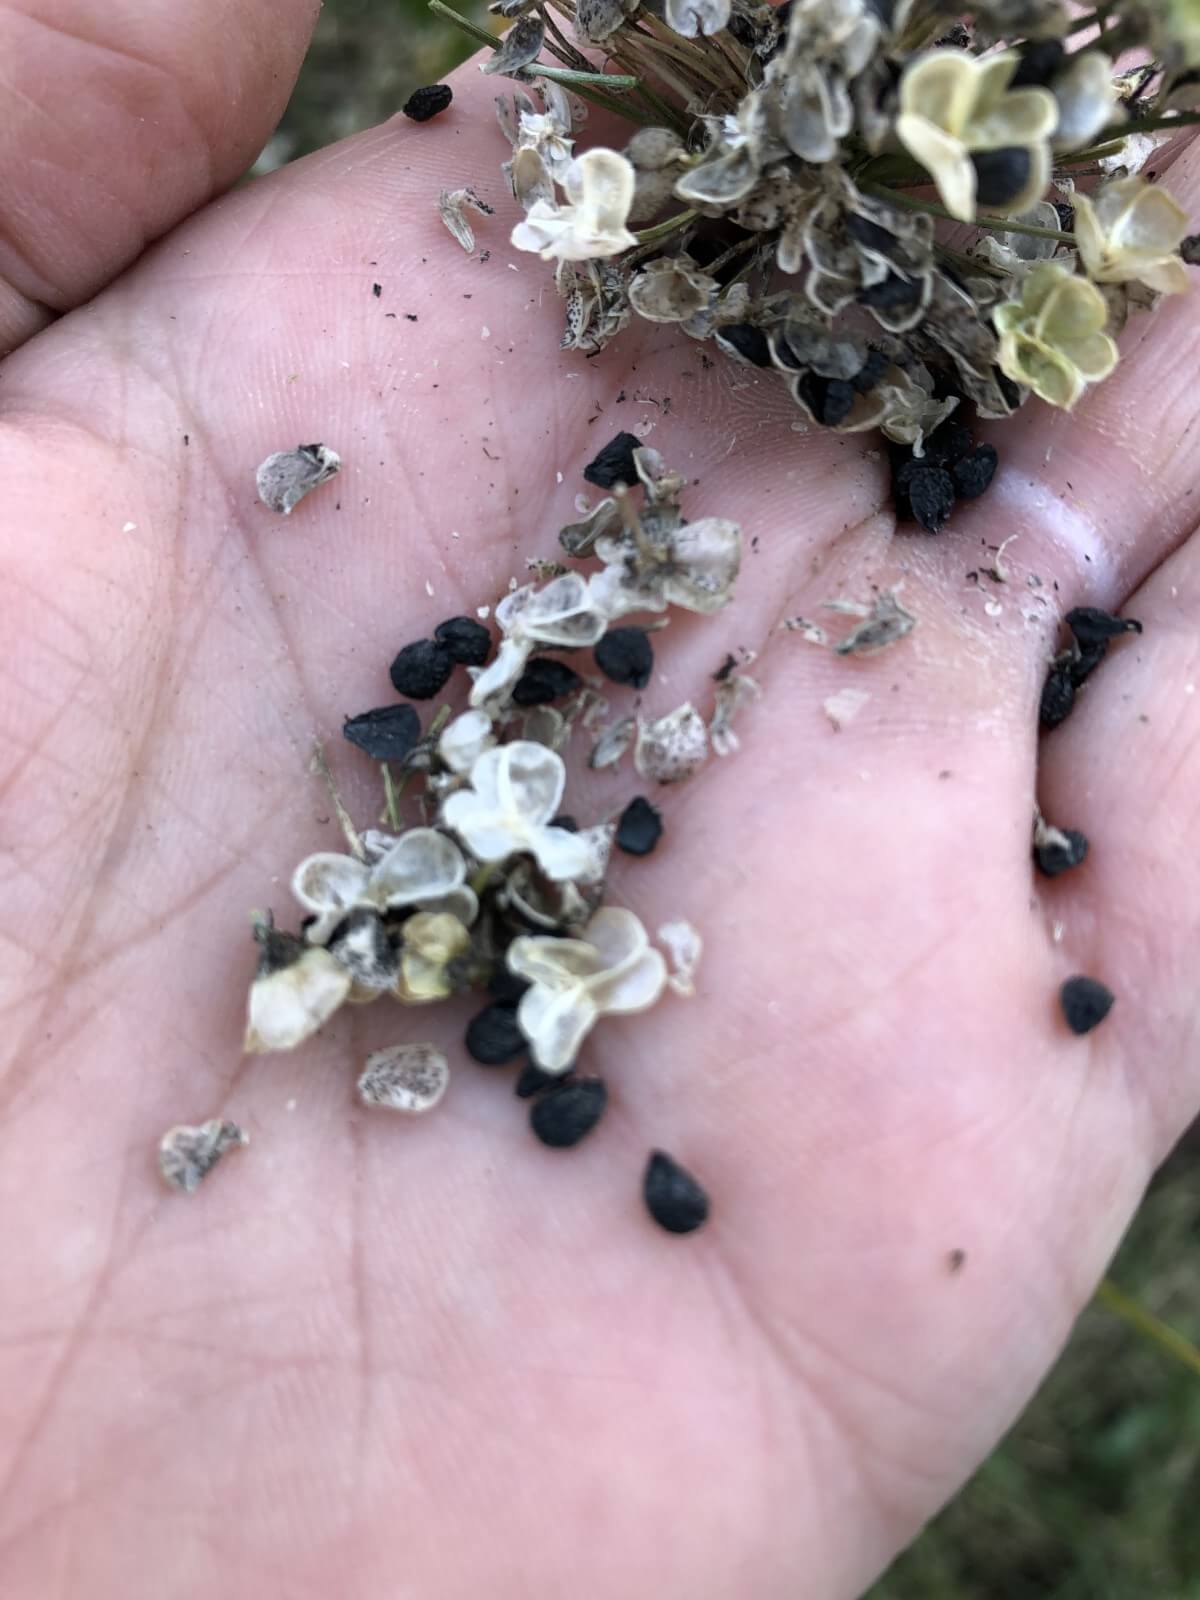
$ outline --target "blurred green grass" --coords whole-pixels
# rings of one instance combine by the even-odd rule
[[[1034,1402],[975,1478],[875,1587],[869,1600],[1200,1600],[1200,1381],[1104,1308],[1094,1307],[1083,1316],[1066,1351]],[[261,165],[272,167],[374,124],[393,114],[416,85],[437,81],[473,48],[453,30],[433,21],[421,0],[326,0],[312,47],[290,105]],[[1116,1283],[1195,1340],[1200,1337],[1200,1278],[1193,1259],[1200,1240],[1200,1137],[1193,1133],[1159,1174],[1111,1270]],[[1006,1353],[999,1348],[982,1357],[1002,1364]]]

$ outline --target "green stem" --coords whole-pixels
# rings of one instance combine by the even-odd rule
[[[1099,1302],[1141,1334],[1194,1373],[1200,1377],[1200,1350],[1186,1338],[1118,1288],[1111,1280],[1106,1278],[1100,1284],[1096,1297]]]
[[[443,17],[469,36],[493,50],[499,47],[499,38],[454,10],[442,0],[427,0],[428,9],[435,14]]]
[[[1001,232],[1012,232],[1069,242],[1073,241],[1073,234],[1059,230],[1046,228],[1003,217],[977,216],[970,225],[987,230]],[[962,219],[955,217],[944,207],[934,201],[916,200],[879,185],[864,185],[867,192],[909,210],[926,213],[960,223]]]
[[[592,85],[606,87],[621,91],[633,90],[639,88],[639,78],[629,75],[611,75],[589,71],[580,71],[570,68],[559,68],[544,66],[534,63],[524,70],[574,88],[583,85]]]
[[[698,210],[686,210],[663,222],[636,233],[635,237],[640,245],[654,243],[685,227],[699,216]]]
[[[1097,141],[1122,140],[1132,133],[1153,131],[1164,128],[1182,127],[1200,124],[1200,112],[1180,111],[1154,114],[1125,123],[1113,124],[1101,130],[1097,137]]]

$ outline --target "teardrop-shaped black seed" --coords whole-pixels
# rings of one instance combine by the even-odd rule
[[[597,1077],[571,1078],[544,1092],[536,1098],[530,1112],[530,1127],[541,1142],[555,1148],[570,1148],[592,1131],[603,1115],[607,1102],[607,1091],[603,1080]]]
[[[669,1155],[661,1150],[651,1152],[643,1177],[643,1199],[651,1216],[664,1230],[678,1234],[686,1234],[696,1230],[707,1220],[710,1208],[708,1195],[696,1178]]]

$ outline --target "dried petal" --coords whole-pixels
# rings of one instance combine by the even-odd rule
[[[542,50],[545,36],[545,23],[540,12],[522,15],[501,41],[498,49],[488,60],[480,65],[480,71],[485,74],[499,74],[519,77],[523,69],[535,60]]]
[[[907,635],[916,626],[916,619],[901,606],[892,591],[885,591],[877,595],[870,615],[850,632],[835,648],[835,654],[842,655],[874,653],[891,645]]]
[[[656,936],[666,949],[671,970],[666,982],[681,997],[690,998],[695,994],[694,977],[703,949],[703,941],[697,929],[686,920],[674,920],[660,926]]]
[[[484,215],[493,215],[493,208],[479,198],[471,188],[465,187],[454,191],[442,190],[438,202],[439,213],[444,224],[466,252],[471,253],[475,247],[475,237],[473,229],[464,214],[464,208],[468,207]]]
[[[718,681],[715,693],[715,712],[708,727],[713,751],[720,758],[734,753],[740,746],[740,741],[732,726],[733,720],[742,707],[761,696],[761,688],[755,679],[744,674],[730,673]]]
[[[250,1136],[233,1121],[214,1119],[197,1126],[177,1125],[167,1130],[160,1140],[158,1161],[161,1175],[168,1186],[188,1194],[193,1193],[212,1169],[229,1150],[247,1145]]]
[[[446,1056],[430,1043],[406,1043],[377,1051],[369,1055],[357,1085],[360,1098],[366,1105],[411,1114],[421,1114],[430,1110],[441,1100],[449,1084],[450,1070]]]
[[[337,474],[341,467],[341,457],[323,443],[299,446],[295,450],[270,454],[256,470],[256,485],[260,500],[273,511],[286,515],[310,492]]]
[[[708,734],[703,720],[691,703],[686,703],[653,722],[647,723],[639,716],[637,724],[637,739],[634,761],[640,776],[662,783],[679,782],[691,777],[707,758],[709,751]]]

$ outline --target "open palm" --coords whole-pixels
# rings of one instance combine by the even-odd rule
[[[24,0],[3,22],[23,73],[4,135],[4,332],[15,343],[63,308],[1,371],[0,985],[0,1592],[9,1600],[229,1597],[697,1596],[828,1600],[855,1595],[978,1463],[1050,1364],[1155,1166],[1200,1100],[1195,1000],[1198,554],[1192,549],[1198,312],[1183,301],[1129,331],[1122,372],[1068,420],[1033,405],[1004,435],[998,483],[940,539],[894,534],[879,458],[856,441],[790,432],[795,413],[772,383],[647,327],[590,363],[557,355],[558,310],[540,263],[511,256],[486,85],[467,67],[452,112],[426,127],[388,126],[187,215],[236,172],[279,112],[313,4],[148,4],[121,30],[86,3]],[[688,510],[737,517],[749,543],[736,604],[712,623],[671,625],[645,704],[656,714],[697,695],[727,649],[757,649],[764,699],[745,716],[743,751],[662,798],[668,834],[654,859],[619,871],[614,894],[650,923],[685,915],[707,939],[698,998],[600,1028],[586,1051],[614,1098],[602,1129],[570,1156],[536,1145],[506,1075],[467,1062],[445,1017],[381,1006],[343,1014],[294,1057],[239,1058],[252,906],[294,922],[286,878],[300,854],[340,843],[307,755],[348,714],[387,701],[390,656],[441,618],[494,600],[571,515],[581,465],[618,429],[652,421],[649,441],[692,478]],[[1038,746],[1036,700],[1061,611],[1083,601],[1127,608],[1146,625],[1096,676],[1070,723]],[[456,1076],[438,1114],[413,1124],[359,1107],[352,1078],[370,1048],[431,1033],[452,1048]],[[837,659],[779,623],[898,584],[917,632],[879,657]],[[227,1113],[254,1141],[187,1204],[161,1190],[152,1151],[165,1125]],[[653,1230],[636,1193],[649,1146],[664,1145],[704,1176],[715,1201],[710,1228],[686,1241]],[[253,467],[269,451],[315,438],[343,452],[345,472],[284,523],[255,501]],[[1051,818],[1092,835],[1087,866],[1052,886],[1031,877],[1028,830],[1036,792]],[[1056,1015],[1056,985],[1073,970],[1100,975],[1119,996],[1104,1028],[1074,1040]],[[466,182],[499,205],[469,257],[437,222],[435,193]],[[629,798],[629,772],[567,791],[585,821]],[[379,806],[371,764],[335,750],[337,770],[360,817]],[[821,703],[846,686],[871,696],[839,733]],[[1010,534],[1008,585],[967,578]],[[1188,201],[1186,156],[1171,185]]]

